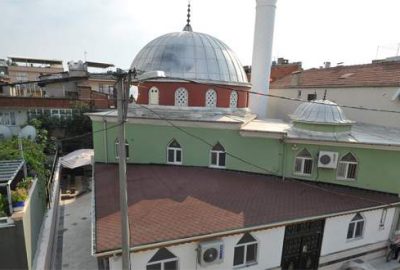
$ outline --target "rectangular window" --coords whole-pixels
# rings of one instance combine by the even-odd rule
[[[217,163],[217,153],[216,152],[212,152],[211,155],[211,165],[215,165],[216,167]]]
[[[307,96],[307,100],[310,101],[316,100],[317,96],[316,94],[308,94]]]
[[[350,223],[349,226],[347,235],[347,239],[349,239],[353,238],[354,233],[354,229],[355,223]]]
[[[182,162],[181,157],[181,150],[176,150],[176,162],[180,162],[178,163]]]
[[[163,269],[161,267],[161,263],[158,263],[154,264],[150,264],[146,266],[146,270],[159,270]]]
[[[387,209],[382,209],[381,217],[379,227],[380,230],[384,229],[385,225],[386,217],[387,213]]]
[[[237,246],[239,247],[235,247],[234,256],[234,266],[240,265],[244,264],[244,252],[245,246]]]
[[[223,151],[216,151],[212,150],[211,153],[211,157],[210,166],[213,167],[219,167],[224,168],[226,164],[226,153]]]
[[[354,237],[357,238],[362,236],[363,228],[364,223],[362,222],[357,222],[356,225],[356,229]]]
[[[304,162],[304,169],[303,173],[306,174],[310,175],[312,171],[312,160],[310,159],[305,159]]]
[[[247,246],[246,261],[248,263],[256,262],[257,246],[257,244],[252,244]]]
[[[177,265],[177,260],[173,261],[167,262],[164,263],[164,270],[176,270],[178,268]]]
[[[240,245],[235,247],[234,254],[234,260],[233,265],[237,267],[239,267],[251,265],[257,263],[257,244],[258,243],[254,242],[253,243],[243,244]]]
[[[300,157],[296,157],[295,162],[295,173],[301,175],[311,175],[312,173],[312,166],[313,160],[310,158]]]
[[[168,162],[173,163],[175,159],[174,156],[174,151],[173,149],[169,149],[168,152]]]
[[[225,152],[220,152],[219,155],[219,162],[218,166],[223,167],[225,167],[225,156],[226,156]]]
[[[356,175],[356,171],[357,165],[356,163],[349,163],[348,165],[348,169],[347,178],[351,179],[355,179]]]

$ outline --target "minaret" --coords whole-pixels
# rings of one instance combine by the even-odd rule
[[[188,2],[187,17],[187,23],[184,28],[183,31],[187,31],[192,32],[192,28],[190,24],[190,10],[191,12],[190,5],[190,1]]]
[[[276,4],[277,0],[256,0],[256,15],[254,37],[253,52],[251,74],[252,91],[267,94],[269,93],[269,84],[271,68],[271,60],[273,39],[273,35]],[[268,98],[265,96],[250,94],[249,106],[252,111],[257,114],[259,118],[267,118],[267,110]]]

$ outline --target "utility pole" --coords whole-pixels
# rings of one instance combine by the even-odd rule
[[[130,270],[130,238],[129,221],[127,208],[128,208],[127,190],[126,167],[125,131],[126,112],[123,110],[127,110],[125,103],[127,103],[127,95],[124,88],[124,77],[123,73],[119,72],[118,76],[117,89],[117,98],[118,120],[118,146],[119,168],[120,201],[121,223],[122,264],[122,270]]]

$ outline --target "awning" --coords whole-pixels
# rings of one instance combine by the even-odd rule
[[[84,166],[91,165],[92,165],[92,158],[94,154],[94,153],[93,149],[81,149],[72,152],[64,156],[60,159],[61,165],[65,168],[73,169]]]

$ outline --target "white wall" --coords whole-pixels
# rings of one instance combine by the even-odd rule
[[[280,266],[285,227],[281,227],[268,230],[254,232],[250,234],[258,240],[258,251],[257,264],[249,267],[244,267],[249,270],[258,269],[266,269]],[[197,251],[196,251],[198,243],[191,243],[168,247],[169,251],[179,258],[179,269],[183,270],[198,269],[202,269],[203,267],[197,264]],[[203,268],[207,270],[228,269],[232,269],[233,265],[234,247],[243,235],[243,234],[236,235],[223,238],[224,246],[224,261],[220,264],[212,265]],[[146,265],[152,256],[156,253],[157,249],[135,253],[131,257],[133,269],[146,269]],[[109,259],[111,270],[121,269],[121,264],[122,262],[120,257],[114,257]]]
[[[308,88],[278,89],[270,89],[270,94],[280,96],[294,98],[298,98],[298,90],[301,90],[301,94],[300,99],[307,101],[307,95],[317,92],[317,99],[322,99],[324,95],[325,89],[327,89],[327,99],[342,105],[370,108],[375,108],[387,110],[400,111],[400,99],[391,100],[399,88],[391,87],[366,87],[364,88],[318,88],[312,89]],[[386,113],[353,109],[343,108],[346,116],[352,120],[365,123],[395,127],[400,128],[400,118],[398,113]],[[288,121],[289,119],[288,114],[292,114],[301,102],[285,100],[271,97],[268,100],[268,117],[273,118],[282,119]]]
[[[335,217],[326,219],[321,251],[321,256],[361,246],[375,243],[387,240],[389,237],[395,211],[394,208],[389,208],[387,212],[384,229],[380,229],[379,225],[381,217],[382,209],[371,211],[361,213],[365,219],[363,238],[353,240],[347,240],[348,225],[354,216],[354,214]]]

